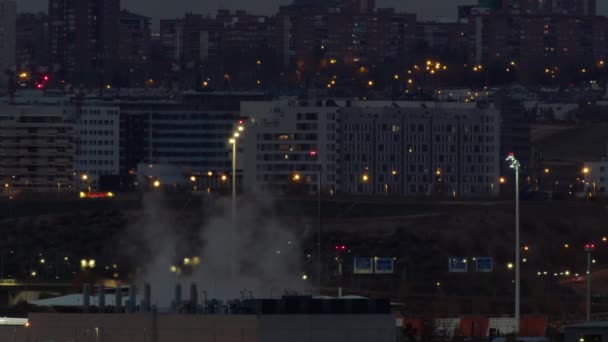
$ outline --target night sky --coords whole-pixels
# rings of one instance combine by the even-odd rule
[[[290,3],[292,0],[169,0],[122,0],[122,6],[130,10],[153,17],[155,19],[177,17],[182,16],[185,12],[206,13],[213,13],[220,7],[231,9],[243,8],[253,13],[268,14],[274,13],[280,4]],[[458,4],[472,4],[478,2],[474,0],[377,0],[378,7],[394,7],[411,12],[415,12],[425,18],[440,17],[446,17],[455,18]],[[17,0],[20,11],[35,11],[47,9],[48,0]],[[601,0],[597,2],[600,14],[608,15],[608,1]]]

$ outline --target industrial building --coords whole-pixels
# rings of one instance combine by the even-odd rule
[[[91,286],[85,283],[82,295],[77,296],[80,310],[71,309],[69,313],[58,313],[62,310],[57,306],[54,313],[30,313],[26,327],[14,327],[12,337],[10,329],[6,331],[11,341],[90,341],[137,342],[153,341],[160,342],[282,342],[286,341],[303,342],[395,342],[397,330],[395,317],[391,314],[389,300],[372,300],[364,298],[333,299],[324,297],[298,296],[289,296],[278,299],[243,299],[225,302],[214,300],[199,300],[196,283],[191,285],[189,299],[183,299],[181,284],[177,284],[171,308],[168,312],[150,305],[154,300],[150,285],[146,284],[143,289],[143,300],[138,301],[136,286],[129,286],[123,305],[123,291],[115,291],[113,296],[106,295],[107,289],[102,285],[97,286],[97,295],[92,296]],[[0,338],[5,332],[0,326]],[[47,305],[52,306],[51,301],[46,300]]]

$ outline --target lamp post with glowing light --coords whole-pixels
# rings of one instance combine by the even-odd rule
[[[585,251],[587,255],[587,272],[586,276],[587,280],[587,287],[586,310],[586,318],[587,322],[591,321],[591,263],[592,263],[591,259],[591,255],[595,250],[595,244],[589,243],[585,245]]]
[[[506,160],[510,164],[510,168],[515,170],[515,209],[515,281],[515,333],[519,335],[520,321],[520,223],[519,194],[519,173],[521,166],[520,162],[515,157],[513,153],[510,153]]]
[[[88,192],[90,193],[91,191],[91,184],[89,178],[90,177],[86,174],[83,174],[81,177],[83,183],[87,185]]]
[[[232,228],[233,240],[236,236],[236,192],[237,194],[236,188],[237,184],[236,180],[237,176],[237,143],[238,139],[241,135],[244,130],[244,122],[241,120],[239,120],[236,130],[233,134],[229,141],[232,146],[232,195]],[[231,270],[232,272],[237,270]]]

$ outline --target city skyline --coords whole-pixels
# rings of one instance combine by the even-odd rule
[[[151,17],[156,20],[182,16],[185,12],[202,13],[214,13],[218,8],[235,9],[245,9],[253,13],[266,14],[274,14],[280,5],[288,4],[292,0],[267,0],[252,2],[241,0],[222,0],[212,1],[208,3],[191,0],[177,0],[163,4],[161,0],[148,1],[144,0],[122,0],[122,7]],[[424,2],[401,0],[378,0],[377,7],[393,7],[404,11],[416,13],[424,18],[442,17],[455,18],[457,14],[457,5],[475,4],[477,0],[462,0],[458,1],[448,0],[428,0]],[[18,5],[18,11],[23,12],[39,11],[48,9],[48,0],[19,0]],[[598,15],[608,15],[608,2],[598,2]],[[149,3],[155,3],[152,7]]]

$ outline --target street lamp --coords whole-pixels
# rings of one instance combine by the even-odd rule
[[[91,184],[89,178],[90,177],[86,174],[82,174],[81,178],[83,183],[87,185],[88,192],[90,193],[91,191]]]
[[[591,243],[585,244],[585,251],[587,255],[587,285],[586,318],[587,322],[591,321],[591,265],[592,261],[591,259],[591,255],[595,250],[595,244]]]
[[[514,153],[510,153],[506,160],[510,164],[510,168],[515,169],[515,200],[516,204],[515,221],[516,221],[515,226],[516,231],[515,232],[515,330],[516,334],[519,334],[520,322],[520,223],[519,200],[519,173],[521,166],[520,162],[515,158]]]
[[[243,121],[239,119],[238,125],[235,132],[233,133],[232,138],[229,139],[229,142],[232,146],[232,209],[232,229],[233,239],[236,235],[236,196],[237,162],[237,143],[238,139],[241,135],[244,130]]]

